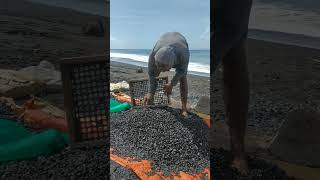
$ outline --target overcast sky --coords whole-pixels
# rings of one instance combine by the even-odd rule
[[[210,29],[210,0],[161,0],[157,1],[153,0],[115,0],[110,2],[110,27],[111,49],[152,49],[157,40],[164,32],[177,31],[185,36],[189,44],[189,49],[209,49],[210,47],[209,33]]]

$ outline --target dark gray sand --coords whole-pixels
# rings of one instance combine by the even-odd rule
[[[320,109],[320,61],[315,60],[320,58],[320,51],[315,49],[305,48],[249,39],[248,44],[248,64],[250,83],[250,110],[248,122],[248,127],[254,129],[262,135],[275,136],[282,123],[287,117],[288,113],[294,109],[300,108],[305,109]],[[217,70],[212,81],[213,86],[211,93],[214,120],[225,120],[222,85],[222,71]]]
[[[248,160],[250,170],[248,175],[246,176],[241,175],[234,169],[230,167],[231,157],[230,153],[224,150],[220,149],[211,149],[210,162],[211,167],[212,169],[212,173],[211,177],[214,179],[225,180],[293,180],[294,178],[288,176],[284,171],[280,169],[276,166],[271,163],[255,158],[249,158],[249,162]]]
[[[106,152],[107,147],[106,145],[101,147],[100,146],[92,147],[87,146],[71,148],[70,147],[66,148],[61,152],[50,156],[44,157],[38,157],[37,159],[26,161],[13,162],[0,166],[0,179],[5,179],[9,180],[18,179],[25,179],[23,180],[39,179],[93,179],[91,178],[104,180],[108,179],[109,175],[109,161],[107,151]]]
[[[82,34],[82,27],[88,23],[98,20],[102,20],[106,23],[108,22],[106,17],[96,16],[75,11],[68,9],[59,8],[27,2],[20,0],[11,0],[9,1],[0,1],[0,22],[1,26],[0,35],[0,64],[1,68],[16,69],[32,65],[36,65],[43,60],[47,60],[55,64],[56,67],[59,68],[59,62],[61,58],[85,55],[102,54],[106,53],[107,48],[106,43],[106,37],[98,37],[86,36]]]
[[[103,37],[85,36],[82,32],[82,27],[89,22],[94,22],[101,19],[106,25],[108,21],[106,17],[97,16],[78,12],[73,10],[48,6],[35,3],[32,3],[21,0],[11,0],[9,1],[0,1],[0,22],[1,26],[0,33],[0,67],[4,69],[12,69],[16,70],[22,68],[33,65],[38,65],[41,60],[46,60],[54,64],[58,70],[60,67],[59,63],[62,58],[94,55],[99,54],[105,54],[108,48],[106,43],[107,36]],[[63,96],[61,89],[61,93],[40,94],[40,96],[55,105],[63,109]]]
[[[271,152],[277,156],[281,158],[281,160],[298,164],[311,167],[320,167],[320,158],[319,154],[320,150],[320,138],[319,134],[320,120],[320,111],[317,112],[309,110],[296,110],[289,113],[287,122],[285,121],[275,139],[270,147]]]

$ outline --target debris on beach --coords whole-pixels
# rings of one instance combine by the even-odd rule
[[[14,70],[0,69],[0,96],[10,97],[15,98],[20,98],[25,97],[31,94],[36,94],[44,90],[44,85],[41,83],[24,79],[20,74],[19,72]]]
[[[120,92],[126,90],[130,89],[129,88],[129,84],[125,81],[121,81],[123,82],[114,83],[110,83],[110,91],[113,92]]]
[[[17,72],[19,76],[20,77],[25,80],[32,81],[44,84],[46,85],[46,91],[49,92],[61,92],[62,90],[61,72],[56,70],[53,64],[52,63],[45,60],[43,60],[36,66],[29,66],[21,69]]]
[[[140,68],[136,70],[136,73],[143,73],[143,70],[140,66]]]

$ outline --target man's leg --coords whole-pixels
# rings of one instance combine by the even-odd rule
[[[185,117],[187,114],[187,106],[188,90],[187,77],[185,76],[181,78],[180,81],[180,92],[181,98],[182,108],[182,112]]]
[[[234,46],[226,55],[223,60],[224,74],[224,97],[226,109],[226,113],[228,121],[230,137],[231,146],[231,150],[233,154],[234,160],[232,165],[236,168],[242,173],[246,174],[248,171],[247,161],[244,149],[244,140],[248,110],[249,96],[249,82],[247,66],[246,59],[246,38],[244,37],[241,41]]]

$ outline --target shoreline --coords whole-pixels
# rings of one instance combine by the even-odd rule
[[[312,36],[301,34],[288,33],[284,32],[267,30],[249,28],[248,37],[250,39],[258,40],[267,42],[283,44],[284,45],[292,45],[294,46],[307,48],[320,50],[320,37],[316,36]]]
[[[43,5],[55,7],[60,8],[71,9],[78,12],[83,13],[85,13],[89,15],[96,15],[101,16],[108,17],[108,15],[105,11],[110,8],[106,7],[110,4],[105,0],[95,0],[97,1],[91,0],[87,1],[75,0],[49,0],[25,0],[31,3],[35,3]],[[102,7],[106,6],[105,7],[105,8]]]
[[[148,78],[147,72],[147,68],[145,67],[138,66],[124,63],[111,61],[110,64],[110,82],[114,82],[113,83],[117,82],[126,81],[128,82],[132,80],[140,79],[144,79]],[[206,77],[188,74],[187,76],[188,82],[188,91],[189,89],[188,98],[188,102],[189,106],[194,107],[197,102],[201,96],[206,96],[210,97],[210,78]],[[173,93],[171,96],[174,100],[180,102],[180,95],[179,84],[177,84],[173,89]],[[168,76],[169,80],[170,81],[175,73],[176,72],[164,72],[166,73],[161,73],[160,76]],[[142,68],[144,72],[140,73],[137,73],[138,68],[139,69]]]
[[[125,58],[121,58],[121,60],[111,60],[112,58],[110,60],[110,62],[112,62],[126,64],[139,67],[146,68],[147,68],[147,65],[142,64],[145,62],[137,61]],[[193,71],[188,71],[188,75],[192,75],[197,76],[210,78],[210,73],[206,73]],[[125,62],[119,62],[122,60],[127,61]],[[169,71],[173,73],[174,73],[174,70]],[[136,62],[131,62],[131,61],[135,61]],[[139,65],[140,64],[142,65]]]
[[[127,68],[133,70],[131,69],[138,70],[140,68],[144,69],[143,70],[143,73],[146,73],[147,69],[147,67],[136,65],[126,63],[115,61],[110,61],[110,69],[111,67],[114,68],[116,66],[123,67],[127,66]],[[186,75],[189,76],[194,76],[200,78],[205,78],[209,79],[209,77],[199,75],[191,74]],[[169,71],[171,72],[162,73],[162,74],[170,76],[173,76],[175,72],[173,71]],[[112,73],[111,71],[110,73]],[[139,72],[138,74],[140,74]]]
[[[37,2],[33,2],[28,0],[7,0],[3,1],[0,1],[0,15],[13,16],[36,19],[39,20],[47,20],[47,23],[51,23],[57,21],[61,23],[66,23],[74,25],[79,25],[85,20],[91,20],[96,18],[105,19],[105,24],[108,20],[108,17],[96,14],[81,11],[66,7],[55,6],[48,4],[41,3]],[[32,9],[32,11],[28,11],[28,9]],[[105,12],[107,14],[107,8]]]

